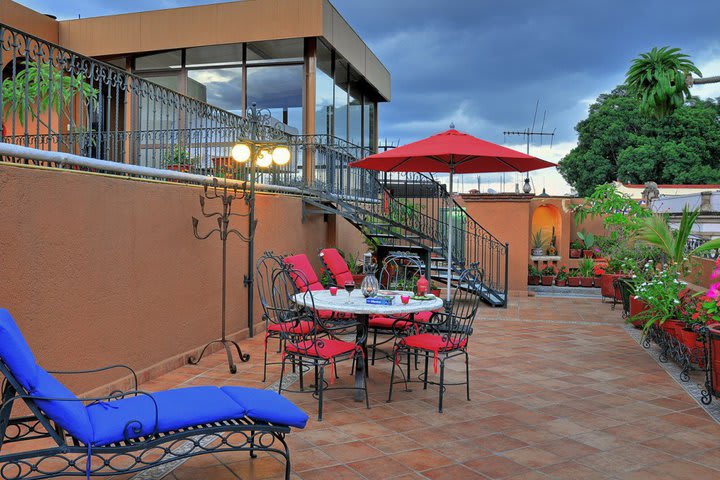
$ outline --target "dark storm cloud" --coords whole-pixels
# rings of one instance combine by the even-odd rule
[[[546,129],[558,128],[556,142],[574,141],[574,125],[587,114],[587,102],[621,82],[629,61],[639,53],[657,45],[677,45],[695,57],[718,43],[717,20],[720,15],[720,1],[713,0],[688,3],[660,0],[616,0],[600,1],[562,0],[541,2],[530,0],[499,1],[471,0],[334,0],[334,5],[385,64],[392,74],[393,102],[381,107],[381,134],[391,140],[410,141],[446,128],[451,120],[457,127],[492,141],[503,141],[502,130],[526,128],[531,122],[536,100],[540,100],[540,112],[548,110]],[[65,18],[106,14],[214,2],[193,0],[140,1],[87,0],[20,0],[29,7]],[[520,139],[507,139],[507,143],[522,143]]]

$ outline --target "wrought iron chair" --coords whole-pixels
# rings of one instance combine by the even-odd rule
[[[278,339],[278,353],[282,353],[283,343],[281,332],[284,330],[291,335],[302,336],[307,335],[314,326],[312,322],[308,321],[303,321],[296,325],[292,322],[287,322],[275,315],[276,312],[271,308],[270,302],[272,298],[273,278],[273,273],[284,267],[283,257],[275,255],[271,252],[265,252],[258,260],[256,266],[258,294],[261,305],[263,309],[263,318],[265,322],[266,329],[264,343],[263,382],[266,382],[268,361],[267,362],[268,348],[268,339]],[[280,362],[273,362],[269,364],[280,364]]]
[[[383,261],[379,274],[379,282],[382,288],[388,290],[397,290],[414,291],[417,281],[424,273],[424,267],[420,257],[414,254],[399,252],[395,252],[387,256]],[[375,364],[377,347],[393,340],[395,331],[405,335],[414,324],[410,323],[398,322],[398,320],[409,320],[413,319],[417,322],[428,322],[434,312],[421,312],[413,315],[391,316],[371,316],[368,323],[368,333],[372,335],[372,343],[368,345],[372,349],[371,364]],[[377,338],[379,334],[390,336],[379,342]]]
[[[347,263],[338,250],[334,248],[327,248],[321,250],[319,254],[325,266],[330,272],[335,285],[341,288],[347,283],[354,282],[352,274],[348,268]]]
[[[0,308],[0,371],[4,376],[0,409],[0,477],[6,480],[33,480],[63,476],[111,476],[133,473],[170,462],[203,454],[231,451],[248,451],[253,458],[256,451],[276,452],[286,459],[285,479],[290,479],[290,453],[284,437],[293,427],[304,428],[308,417],[290,401],[271,391],[239,387],[193,387],[150,393],[137,390],[136,374],[128,367],[116,365],[92,371],[54,373],[79,374],[116,368],[129,368],[135,382],[131,391],[115,392],[103,397],[78,398],[47,371],[41,368],[8,311]],[[8,453],[1,453],[3,444],[45,438],[53,439],[55,446],[34,450],[11,449]],[[13,406],[19,401],[25,402],[30,415],[12,417]]]
[[[295,255],[283,257],[283,262],[287,265],[291,266],[292,271],[296,270],[302,273],[302,279],[293,277],[297,287],[303,291],[315,291],[324,290],[325,288],[320,281],[306,254],[297,254]],[[323,319],[329,320],[337,318],[351,318],[352,315],[326,310],[318,310],[317,315]]]
[[[479,293],[482,286],[482,275],[475,264],[461,272],[454,291],[450,305],[446,307],[446,312],[434,313],[428,322],[410,321],[419,329],[421,333],[403,335],[407,328],[396,329],[396,339],[394,349],[394,360],[391,375],[388,402],[392,400],[393,389],[396,367],[402,354],[410,355],[416,353],[425,357],[425,368],[419,379],[423,384],[423,389],[427,389],[428,384],[439,385],[439,398],[438,411],[442,413],[444,393],[448,385],[466,385],[467,400],[470,401],[469,370],[469,356],[467,350],[469,339],[473,332],[472,326],[481,300]],[[445,381],[445,361],[460,355],[465,355],[466,381],[450,384]],[[435,373],[440,372],[439,383],[428,381],[428,364],[432,356]],[[410,380],[406,377],[403,381],[406,385]]]
[[[291,329],[282,329],[281,333],[284,344],[280,379],[278,391],[311,392],[318,398],[318,422],[323,420],[323,392],[330,389],[356,389],[356,387],[330,387],[324,378],[325,368],[331,368],[330,383],[334,383],[337,363],[350,360],[365,362],[362,346],[367,334],[363,330],[363,325],[352,319],[341,320],[321,318],[314,307],[313,291],[309,286],[303,272],[287,266],[274,272],[271,307],[272,315],[296,327],[305,322],[312,322],[314,326],[307,335],[301,337],[291,334]],[[314,390],[305,390],[301,382],[300,390],[291,390],[282,386],[287,359],[297,363],[302,371],[304,366],[313,367],[315,371]],[[369,400],[366,380],[361,388],[365,391],[366,405],[369,409]],[[340,335],[355,334],[354,341],[342,340]],[[304,307],[292,300],[295,295],[302,296]]]
[[[613,282],[615,291],[619,292],[620,297],[623,309],[622,313],[622,317],[625,321],[628,318],[630,310],[630,297],[631,297],[633,288],[632,285],[627,277],[620,277],[613,280]],[[617,301],[617,296],[615,296],[613,300],[613,304],[612,308],[614,309]]]

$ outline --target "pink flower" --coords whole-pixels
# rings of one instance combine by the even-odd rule
[[[711,287],[707,293],[707,297],[711,299],[719,299],[720,297],[720,283],[711,286]]]

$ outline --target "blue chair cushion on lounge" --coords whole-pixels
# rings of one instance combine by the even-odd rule
[[[19,383],[27,390],[30,391],[37,381],[38,377],[38,369],[35,358],[23,336],[9,312],[5,309],[0,309],[0,358],[5,363]]]
[[[158,432],[167,432],[185,427],[245,417],[245,409],[221,391],[218,387],[207,386],[176,389],[153,393],[158,409]],[[155,426],[155,407],[151,399],[143,395],[109,402],[89,405],[87,410],[94,432],[94,446],[100,446],[124,440],[126,427],[129,439],[153,433]],[[133,428],[141,428],[140,434],[133,432]]]
[[[61,399],[76,399],[71,401],[56,400],[52,401],[36,400],[36,405],[51,419],[71,435],[85,443],[91,442],[93,437],[93,429],[84,403],[77,399],[75,395],[62,384],[42,368],[38,367],[38,379],[35,386],[29,393],[34,396]]]
[[[246,411],[246,416],[254,420],[266,422],[278,425],[282,425],[300,428],[305,428],[309,416],[291,402],[274,391],[232,386],[221,387],[222,391],[239,404],[243,406]]]

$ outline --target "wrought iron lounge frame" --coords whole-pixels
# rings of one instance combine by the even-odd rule
[[[233,451],[247,451],[253,459],[258,451],[272,452],[281,455],[285,460],[285,478],[289,480],[291,469],[290,452],[284,436],[290,432],[290,427],[254,421],[246,417],[193,426],[161,433],[157,428],[158,417],[157,404],[150,394],[136,389],[124,392],[116,391],[105,397],[82,398],[48,398],[30,395],[17,381],[4,363],[0,360],[0,371],[5,377],[2,389],[2,402],[0,406],[0,451],[3,444],[50,438],[57,445],[42,449],[0,454],[0,479],[5,480],[35,480],[65,476],[111,476],[133,473],[200,455]],[[46,416],[38,406],[35,401],[59,401],[110,402],[130,396],[144,395],[152,400],[155,407],[155,423],[152,434],[129,439],[128,431],[139,434],[145,430],[140,421],[130,421],[125,428],[126,435],[124,440],[103,446],[92,447],[71,436]],[[11,418],[12,406],[21,399],[30,410],[31,415]],[[91,373],[116,368],[127,368],[132,374],[135,385],[137,377],[133,370],[123,365],[115,365],[101,369],[75,372],[53,372],[59,374]]]

